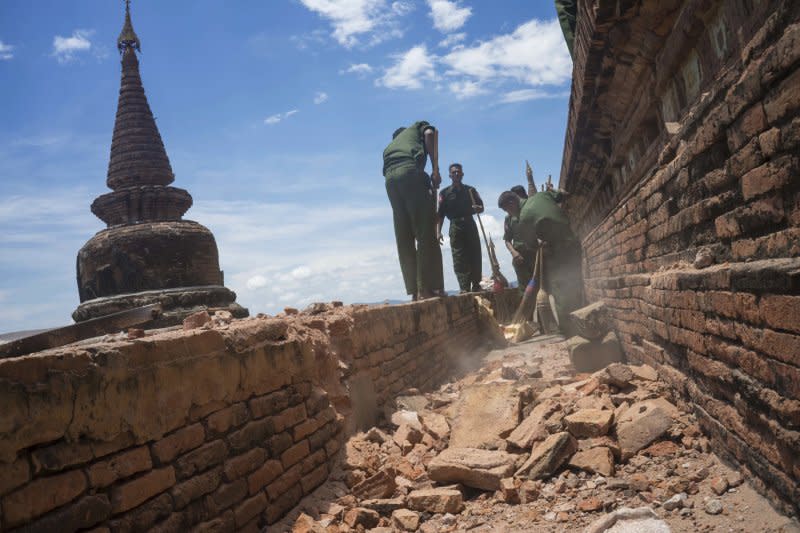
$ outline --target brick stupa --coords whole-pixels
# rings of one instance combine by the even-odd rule
[[[247,310],[235,303],[235,293],[224,287],[223,274],[220,269],[216,242],[211,231],[196,222],[181,219],[192,204],[192,197],[186,190],[169,186],[175,179],[168,157],[145,94],[140,75],[137,54],[141,45],[131,23],[129,2],[126,2],[125,24],[117,42],[122,64],[121,84],[106,184],[113,192],[98,196],[91,205],[91,211],[107,225],[82,247],[77,256],[77,279],[81,303],[72,316],[78,322],[153,303],[161,303],[165,313],[159,325],[176,323],[190,313],[205,308],[227,309],[237,317],[247,316]]]

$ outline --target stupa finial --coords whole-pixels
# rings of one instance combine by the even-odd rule
[[[118,48],[120,53],[124,53],[126,49],[130,49],[131,48],[140,51],[140,42],[138,37],[133,28],[130,15],[130,0],[125,0],[126,8],[125,20],[123,28],[118,39]]]

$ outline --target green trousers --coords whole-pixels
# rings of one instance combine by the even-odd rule
[[[581,252],[579,243],[572,239],[549,244],[543,248],[543,261],[544,265],[543,286],[548,293],[554,296],[560,329],[567,337],[575,334],[569,315],[572,311],[581,308],[583,299],[582,286]]]
[[[460,290],[466,292],[474,290],[478,290],[482,275],[482,255],[480,239],[474,218],[470,216],[450,220],[449,235],[454,270],[459,284]]]
[[[526,287],[533,275],[533,271],[535,258],[536,253],[518,249],[517,251],[523,256],[524,260],[523,262],[519,264],[511,262],[517,277],[519,291],[524,293]]]
[[[577,0],[555,0],[555,5],[557,14],[563,34],[571,56],[575,57],[573,53],[574,36],[576,27],[577,7]]]
[[[385,186],[393,211],[394,227],[400,265],[407,294],[415,295],[421,292],[439,291],[444,289],[442,258],[440,246],[436,238],[436,222],[435,207],[436,197],[431,191],[427,174],[412,167],[401,168],[387,170]]]

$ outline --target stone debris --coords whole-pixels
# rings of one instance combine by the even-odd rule
[[[602,368],[611,363],[623,361],[623,355],[618,338],[614,332],[610,332],[600,340],[591,340],[577,336],[570,338],[567,342],[567,346],[571,363],[578,372],[593,372]]]
[[[570,316],[581,337],[590,340],[598,340],[603,338],[610,330],[610,324],[608,310],[604,303],[599,301],[572,312]]]
[[[729,489],[743,483],[743,475],[723,470],[705,454],[708,446],[691,414],[683,413],[664,396],[668,389],[651,366],[614,363],[591,374],[576,375],[568,367],[541,369],[542,362],[508,356],[425,395],[412,390],[395,400],[384,424],[353,436],[342,447],[340,464],[327,483],[344,491],[325,508],[292,517],[283,530],[332,533],[421,531],[431,533],[465,531],[585,531],[593,533],[669,532],[666,519],[694,520],[723,512],[722,498],[729,497]]]
[[[208,323],[212,322],[211,316],[209,315],[207,311],[203,310],[190,315],[183,320],[183,329],[188,331],[189,330],[200,328],[204,326]]]

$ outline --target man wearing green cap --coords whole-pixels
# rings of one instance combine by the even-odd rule
[[[435,206],[436,192],[441,181],[438,166],[435,128],[425,121],[418,121],[408,127],[396,129],[393,139],[383,152],[383,171],[386,189],[393,211],[393,220],[399,259],[406,291],[414,300],[428,298],[443,294],[444,284],[441,251],[436,238]],[[428,156],[431,160],[432,168],[430,177],[424,170]]]

